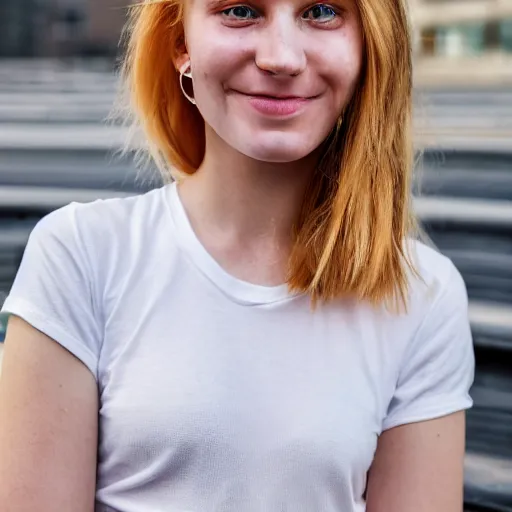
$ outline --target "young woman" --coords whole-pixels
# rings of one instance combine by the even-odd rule
[[[460,512],[463,503],[464,410],[472,405],[468,392],[473,376],[473,355],[464,282],[449,260],[415,240],[411,203],[411,49],[406,14],[402,0],[335,0],[325,3],[302,0],[257,0],[244,4],[227,0],[146,1],[133,9],[125,73],[133,111],[166,178],[173,171],[178,180],[138,197],[69,205],[45,217],[33,231],[13,288],[2,309],[13,315],[8,329],[0,398],[0,500],[3,512],[162,512]]]

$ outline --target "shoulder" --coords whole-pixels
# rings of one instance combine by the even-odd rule
[[[468,297],[464,281],[460,273],[451,260],[434,248],[415,240],[407,240],[407,251],[412,268],[407,268],[408,285],[406,307],[398,312],[387,307],[369,308],[361,305],[361,312],[377,326],[379,332],[375,336],[384,348],[399,360],[407,353],[411,346],[435,346],[443,332],[452,332],[442,343],[451,343],[449,338],[463,335],[467,340],[469,332]]]
[[[165,202],[163,196],[165,192],[165,187],[157,188],[143,194],[101,199],[86,203],[74,202],[51,212],[42,219],[42,223],[49,224],[54,223],[57,225],[68,222],[78,222],[79,227],[84,223],[99,221],[109,227],[122,224],[126,224],[132,215],[138,215],[140,220],[144,216],[149,216],[163,206]]]
[[[468,307],[468,297],[465,283],[460,273],[451,260],[433,248],[419,242],[414,242],[411,248],[411,255],[417,274],[411,277],[410,300],[408,315],[409,319],[413,318],[407,348],[407,358],[425,362],[437,360],[436,355],[442,355],[444,362],[451,360],[460,362],[465,361],[468,377],[471,373],[473,349]],[[445,364],[441,360],[438,364]]]
[[[101,290],[110,282],[120,278],[141,263],[148,263],[153,258],[158,257],[158,253],[161,249],[155,245],[165,240],[167,244],[173,237],[155,237],[155,233],[161,232],[168,220],[167,203],[164,188],[158,188],[141,195],[98,200],[88,203],[73,202],[48,214],[39,221],[31,233],[27,246],[30,253],[44,252],[53,260],[66,268],[75,267]]]
[[[123,238],[138,231],[142,231],[151,224],[154,217],[162,218],[165,212],[164,188],[158,188],[144,194],[118,198],[100,199],[87,203],[74,202],[53,211],[41,219],[35,227],[33,232],[35,236],[44,235],[69,241],[75,238],[95,247],[101,246],[102,243],[107,243],[110,247],[117,242],[122,242]]]
[[[467,290],[462,276],[451,260],[434,248],[415,240],[408,240],[408,253],[413,269],[408,269],[408,292],[406,310],[399,313],[386,309],[383,315],[378,317],[383,325],[383,332],[390,341],[386,345],[399,361],[409,358],[412,351],[436,350],[445,345],[460,344],[467,348],[471,345]],[[397,339],[402,340],[397,345]]]
[[[438,250],[419,241],[409,241],[411,261],[414,267],[409,280],[411,306],[421,308],[424,313],[440,304],[442,305],[454,301],[462,308],[467,308],[467,293],[464,281],[460,273],[451,260],[442,254]]]

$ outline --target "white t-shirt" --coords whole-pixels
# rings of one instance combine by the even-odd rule
[[[196,238],[182,206],[176,186],[172,184],[137,197],[101,200],[88,204],[73,203],[44,217],[33,230],[14,284],[2,310],[14,313],[51,337],[80,359],[97,379],[101,399],[96,512],[364,512],[366,478],[380,433],[395,426],[438,417],[472,406],[468,390],[473,380],[474,356],[467,312],[467,296],[462,278],[448,258],[416,242],[417,264],[424,282],[412,278],[408,314],[397,315],[356,301],[340,300],[312,311],[307,295],[290,295],[286,286],[263,287],[238,280],[222,269]]]

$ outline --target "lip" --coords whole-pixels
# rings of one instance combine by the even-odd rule
[[[310,97],[290,96],[276,96],[263,94],[243,93],[239,91],[233,91],[246,98],[251,106],[260,113],[267,116],[284,117],[290,116],[296,114],[305,108],[314,98]]]

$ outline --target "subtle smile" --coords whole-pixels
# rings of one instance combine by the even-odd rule
[[[281,97],[263,94],[245,93],[238,91],[234,91],[235,93],[248,99],[249,104],[260,113],[269,116],[289,116],[297,113],[301,110],[316,97],[284,96]]]

